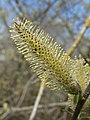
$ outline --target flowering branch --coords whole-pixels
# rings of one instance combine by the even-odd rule
[[[72,120],[76,120],[79,114],[90,93],[89,90],[90,85],[88,86],[86,90],[86,86],[87,86],[90,79],[90,66],[87,64],[84,63],[86,62],[82,59],[78,59],[72,60],[69,55],[71,54],[79,43],[83,35],[86,30],[90,25],[90,16],[86,21],[85,25],[80,34],[78,38],[68,53],[65,53],[61,47],[61,46],[56,43],[50,35],[43,30],[38,26],[36,25],[31,21],[29,21],[25,19],[22,21],[18,19],[15,20],[11,27],[10,33],[11,31],[11,37],[14,41],[20,53],[22,53],[25,59],[29,62],[30,66],[35,73],[36,71],[36,73],[41,80],[43,84],[43,88],[41,85],[40,91],[37,97],[34,108],[30,117],[30,120],[33,120],[36,113],[39,102],[44,88],[44,84],[45,84],[49,87],[54,90],[64,91],[68,93],[76,96],[80,95]],[[81,98],[80,96],[84,95]],[[76,119],[75,118],[76,115]]]

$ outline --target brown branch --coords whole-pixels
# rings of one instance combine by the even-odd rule
[[[83,95],[82,99],[79,100],[76,107],[73,115],[71,120],[77,120],[79,114],[83,106],[88,98],[90,94],[90,83],[89,83]]]

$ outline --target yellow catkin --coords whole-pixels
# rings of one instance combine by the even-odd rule
[[[72,60],[72,64],[71,62],[72,66],[70,71],[71,73],[73,78],[77,80],[78,80],[78,82],[81,87],[82,95],[84,93],[86,88],[88,85],[90,81],[90,66],[86,63],[85,62],[83,58],[79,58],[79,59]]]
[[[38,76],[41,80],[46,80],[46,84],[53,89],[58,90],[64,90],[70,93],[71,94],[78,94],[78,91],[80,91],[80,88],[76,80],[74,79],[73,78],[69,71],[71,66],[70,62],[70,58],[63,50],[60,45],[57,44],[50,35],[43,30],[38,26],[36,25],[32,22],[25,19],[22,21],[18,19],[16,19],[12,25],[11,28],[10,33],[11,31],[11,38],[15,40],[14,41],[19,51],[19,52],[23,54],[25,59],[30,63],[30,66],[33,70]]]

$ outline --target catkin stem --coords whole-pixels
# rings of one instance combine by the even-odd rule
[[[79,114],[83,106],[88,98],[90,94],[90,83],[89,83],[83,95],[82,99],[79,100],[76,107],[72,117],[71,120],[77,120]]]

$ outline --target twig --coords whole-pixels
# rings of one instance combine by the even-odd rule
[[[19,112],[32,111],[32,108],[33,110],[34,106],[28,106],[30,107],[27,106],[23,107],[11,107],[8,112],[7,110],[0,118],[0,120],[5,120],[6,117],[11,113]],[[67,102],[60,102],[62,103],[56,102],[58,103],[50,103],[46,105],[41,105],[43,104],[39,105],[38,104],[38,109],[42,109],[48,107],[46,108],[59,107],[65,107],[69,105],[69,103]],[[3,112],[3,109],[2,110]]]
[[[37,75],[33,74],[29,81],[28,81],[24,87],[22,94],[18,103],[16,107],[20,107],[23,102],[25,98],[25,96],[26,94],[31,81],[37,77],[35,76]],[[11,107],[8,112],[7,110],[3,115],[2,115],[0,119],[3,120],[10,114],[11,110]]]
[[[22,94],[19,100],[17,105],[18,107],[21,106],[24,100],[29,86],[31,81],[34,79],[36,79],[34,78],[36,77],[34,73],[31,78],[29,79],[31,80],[28,80],[25,86],[24,86]]]
[[[40,22],[43,21],[43,20],[45,17],[47,13],[51,8],[57,1],[58,0],[53,1],[52,3],[48,2],[47,3],[47,8],[43,10],[45,11],[39,12],[41,13],[37,16],[33,18],[36,20],[40,19]]]
[[[83,106],[88,98],[90,94],[90,82],[86,89],[83,95],[82,99],[79,100],[76,107],[73,115],[71,120],[77,120],[79,114]]]
[[[67,55],[71,55],[74,51],[77,46],[80,42],[84,34],[88,27],[90,27],[90,17],[88,17],[82,29],[77,38],[73,44],[72,46],[67,53],[69,54]]]
[[[11,111],[6,111],[0,118],[0,120],[5,120],[5,118],[7,118],[10,112]]]
[[[60,102],[62,103],[56,102],[58,103],[50,103],[46,105],[40,104],[39,106],[38,104],[38,109],[42,109],[48,107],[46,108],[59,107],[65,107],[69,105],[69,103],[67,102]],[[28,107],[12,107],[11,110],[13,112],[19,112],[30,111],[35,107],[33,106],[29,106],[31,107],[26,106]]]
[[[0,118],[0,120],[5,120],[5,119],[8,115],[12,113],[19,112],[32,111],[32,108],[33,110],[34,106],[28,106],[30,107],[26,106],[24,107],[12,107],[8,110],[10,111],[5,112]],[[59,107],[65,107],[69,105],[69,103],[67,102],[60,102],[62,103],[58,102],[56,103],[50,103],[46,105],[41,105],[43,104],[39,105],[38,104],[38,109],[42,109],[48,107],[46,108]],[[3,109],[2,110],[3,112]]]
[[[36,113],[36,112],[38,108],[39,103],[44,90],[44,82],[41,82],[40,88],[35,102],[34,107],[30,116],[29,120],[34,120]]]

